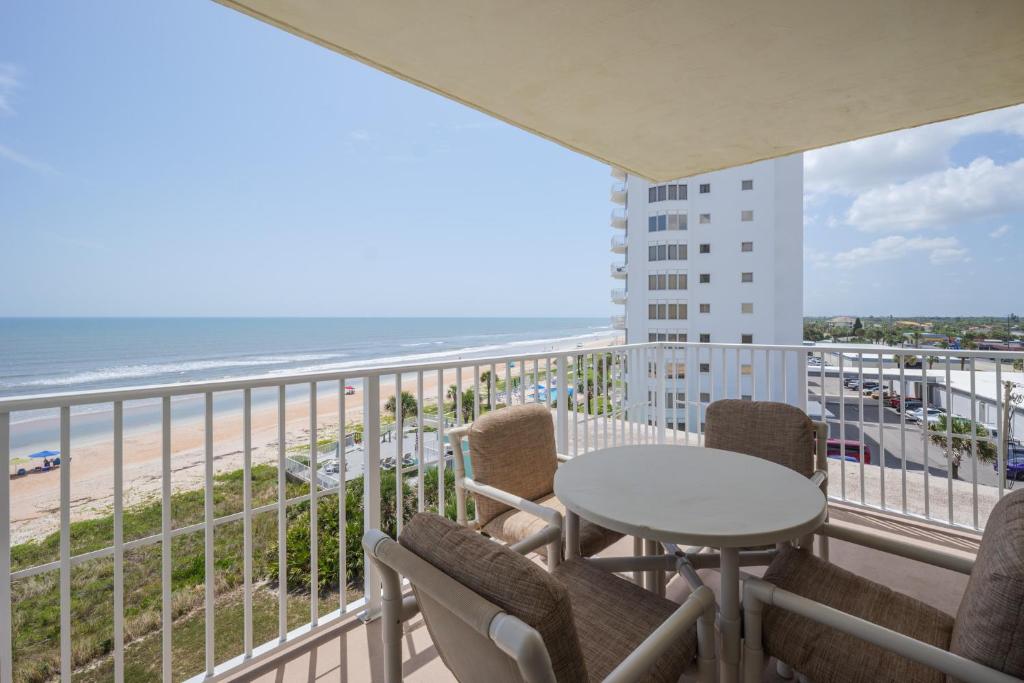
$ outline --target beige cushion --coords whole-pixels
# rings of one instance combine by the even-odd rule
[[[581,560],[572,560],[560,564],[553,574],[566,585],[570,594],[577,631],[591,681],[601,681],[648,637],[679,605],[656,595],[610,573],[587,565]],[[696,651],[696,630],[694,626],[680,641],[677,647],[672,648],[657,661],[649,673],[640,680],[652,683],[675,683],[687,665],[694,659]]]
[[[557,460],[553,421],[549,410],[540,404],[532,404],[501,409],[482,416],[471,425],[468,436],[473,477],[477,482],[491,485],[520,497],[535,500],[553,492],[553,479],[557,464]],[[512,508],[479,495],[475,497],[477,520],[484,526],[495,517]]]
[[[507,543],[516,543],[545,528],[546,524],[543,520],[527,512],[511,509],[494,518],[483,527],[483,531]],[[581,518],[579,531],[580,543],[580,553],[584,556],[594,555],[608,547],[624,536]],[[543,506],[556,510],[564,516],[566,508],[553,494],[535,501]],[[535,551],[546,557],[547,546],[542,546]]]
[[[406,524],[399,539],[400,544],[482,597],[537,630],[545,642],[557,680],[561,683],[584,681],[588,679],[573,617],[569,594],[565,586],[535,563],[507,548],[447,519],[428,513],[418,513]],[[443,651],[444,640],[431,628],[431,634],[446,664],[453,668],[449,663],[452,653]]]
[[[804,412],[790,405],[776,402],[727,399],[714,402],[707,406],[704,443],[706,447],[742,453],[758,457],[783,465],[809,477],[815,470],[815,441],[814,424]]]
[[[944,649],[948,648],[953,627],[951,616],[917,600],[870,581],[800,550],[785,548],[769,567],[764,578],[780,588]],[[764,611],[764,646],[767,653],[785,662],[813,681],[843,683],[941,683],[945,678],[940,672],[873,645],[777,607],[766,607]]]
[[[955,653],[1019,678],[1024,678],[1024,490],[1017,490],[1003,497],[993,509],[987,523],[976,561],[956,617],[950,649]]]

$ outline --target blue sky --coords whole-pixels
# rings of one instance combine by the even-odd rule
[[[0,24],[0,224],[4,256],[0,277],[0,315],[604,315],[618,311],[610,303],[608,170],[605,166],[204,0],[171,2],[36,3],[20,0],[5,6]],[[806,156],[805,309],[808,314],[914,314],[1005,313],[1014,310],[1024,217],[1024,110],[1008,110],[814,152]]]

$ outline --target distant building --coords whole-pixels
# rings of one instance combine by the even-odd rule
[[[837,316],[826,321],[831,325],[837,327],[853,327],[856,321],[856,317],[846,316]]]

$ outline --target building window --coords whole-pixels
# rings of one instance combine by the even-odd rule
[[[687,260],[687,245],[683,244],[660,244],[658,245],[649,245],[648,250],[648,260],[652,262],[654,261],[675,260]]]
[[[699,245],[699,253],[704,254],[711,254],[711,245],[707,243]]]
[[[752,190],[754,181],[751,179],[746,180],[741,180],[741,190],[743,191]]]
[[[753,241],[741,242],[741,252],[753,252]]]
[[[700,363],[700,367],[699,368],[701,373],[709,373],[710,371],[710,363]]]
[[[753,303],[741,303],[741,313],[746,314],[752,314],[754,306]]]
[[[699,190],[701,194],[706,194],[710,193],[710,189],[711,187],[710,183],[702,183],[704,184],[700,184],[700,188]]]
[[[711,213],[703,213],[699,215],[699,224],[710,224],[711,220]]]
[[[657,342],[658,340],[658,334],[654,333],[649,333],[648,338],[649,338],[649,342]]]
[[[701,392],[700,395],[700,400],[703,404],[704,403],[710,402],[711,398],[709,392]]]
[[[741,222],[751,222],[754,218],[754,214],[753,210],[742,210],[741,213]]]
[[[749,394],[742,394],[741,396],[741,400],[750,401],[752,400],[752,396]]]
[[[710,284],[710,273],[700,273],[699,276],[699,284]]]
[[[741,334],[741,344],[753,344],[753,334]]]
[[[681,184],[677,186],[678,188],[678,200],[687,200],[687,184]]]
[[[655,203],[657,200],[657,188],[652,186],[653,187],[649,187],[649,203]]]
[[[668,230],[687,230],[687,214],[668,214]]]
[[[677,200],[677,185],[671,184],[667,186],[667,200]]]
[[[742,272],[741,275],[741,283],[753,283],[753,272]]]
[[[687,305],[682,303],[651,303],[649,306],[648,316],[650,320],[685,320],[687,317]]]
[[[704,303],[703,303],[699,305],[699,312],[702,313],[710,313],[710,304]]]
[[[658,186],[657,191],[657,198],[659,202],[666,200],[666,186]]]
[[[701,343],[710,343],[711,339],[711,335],[708,333],[701,333],[699,337],[700,344]]]
[[[680,273],[653,273],[648,275],[648,291],[669,290],[685,290],[687,287],[686,274]]]

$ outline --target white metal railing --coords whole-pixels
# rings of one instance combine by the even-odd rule
[[[627,218],[625,209],[612,209],[610,217],[610,223],[613,228],[625,229],[627,226]]]
[[[160,548],[160,632],[162,679],[211,676],[269,652],[356,610],[375,615],[381,603],[371,565],[365,564],[361,586],[348,586],[347,570],[359,557],[346,552],[346,505],[338,504],[337,537],[321,539],[338,552],[338,577],[323,577],[337,588],[335,607],[321,615],[319,580],[320,531],[335,526],[318,520],[319,504],[361,485],[364,528],[380,527],[382,493],[382,465],[395,473],[394,514],[398,531],[406,513],[405,494],[415,498],[414,509],[446,509],[446,429],[508,404],[538,403],[551,407],[560,452],[578,454],[606,446],[639,443],[701,444],[706,404],[724,398],[785,401],[828,423],[840,457],[830,461],[829,496],[833,500],[974,531],[982,529],[991,506],[1009,489],[1006,436],[1024,429],[1024,414],[1015,403],[1005,412],[1006,381],[1014,402],[1024,377],[1014,366],[1024,364],[1024,353],[846,346],[653,343],[463,359],[418,365],[372,366],[338,372],[264,377],[0,399],[0,461],[11,470],[13,417],[29,411],[56,411],[60,447],[58,545],[53,557],[12,567],[12,488],[18,480],[0,479],[0,680],[11,680],[20,660],[45,647],[60,655],[56,673],[68,681],[73,669],[72,572],[95,560],[111,561],[112,678],[123,681],[125,666],[125,555],[147,548]],[[72,551],[72,509],[76,443],[72,438],[72,413],[87,405],[109,408],[113,478],[111,542]],[[159,408],[161,517],[158,529],[138,538],[125,539],[125,448],[125,407],[153,403]],[[172,633],[174,629],[173,544],[194,534],[203,536],[205,651],[194,670],[172,671]],[[177,522],[172,513],[176,456],[171,440],[180,424],[171,408],[189,400],[202,405],[202,521]],[[214,646],[218,617],[215,531],[241,522],[243,630],[240,651],[219,652]],[[23,581],[53,573],[58,577],[52,599],[59,612],[59,641],[33,644],[33,653],[14,649],[12,634],[19,606],[12,597]],[[216,434],[238,416],[215,409],[215,398],[229,395],[241,399],[242,509],[223,513],[216,508]],[[289,592],[288,547],[290,514],[309,508],[309,617],[304,626],[291,628],[294,598]],[[971,424],[993,424],[995,434],[948,420],[945,432],[913,424],[906,411],[889,408],[885,390],[905,397],[916,395]],[[254,577],[254,524],[263,515],[276,515],[277,576]],[[321,477],[319,435],[349,434],[362,424],[362,448],[338,448],[337,471]],[[257,642],[253,597],[277,596],[277,634],[265,643]],[[276,468],[276,498],[254,502],[251,475],[259,459]],[[253,443],[254,410],[271,415],[276,442],[267,446]],[[412,395],[410,406],[390,419],[383,412],[384,401],[405,391]],[[847,385],[877,381],[884,389],[875,396]],[[288,449],[308,445],[308,464],[294,462]],[[438,488],[427,492],[424,482],[436,467]],[[289,490],[289,472],[293,482],[307,482],[298,493]],[[960,478],[953,477],[953,455],[960,457]],[[382,422],[389,422],[391,441],[382,440]],[[359,396],[348,396],[347,385],[359,386]],[[361,402],[358,418],[345,407]],[[300,425],[287,418],[302,408]],[[315,471],[320,485],[307,484]],[[859,456],[870,448],[871,462]]]
[[[612,263],[610,266],[610,272],[613,277],[626,276],[628,272],[627,267],[624,263]]]
[[[624,250],[627,245],[626,237],[617,235],[610,238],[610,243],[611,249],[614,251]]]
[[[615,288],[611,290],[611,299],[613,303],[619,303],[617,304],[625,303],[627,295],[625,288]]]

